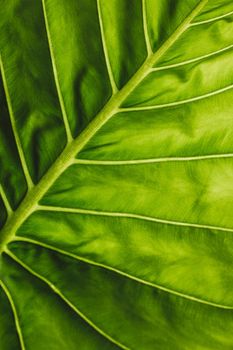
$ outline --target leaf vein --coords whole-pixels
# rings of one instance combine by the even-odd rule
[[[47,14],[45,2],[47,0],[42,0],[42,4],[46,30],[51,61],[54,75],[54,79],[57,91],[59,101],[60,105],[65,129],[68,143],[72,141],[73,139],[66,110],[64,101],[60,85],[58,73],[55,58],[52,40],[51,37],[49,26]]]
[[[233,228],[227,228],[219,226],[215,226],[202,224],[193,223],[177,221],[168,220],[144,215],[122,212],[113,212],[94,210],[85,209],[77,208],[72,208],[53,206],[42,205],[38,205],[36,210],[41,211],[48,211],[73,213],[82,214],[101,216],[116,217],[121,217],[130,218],[148,221],[155,222],[163,224],[179,226],[192,227],[202,229],[214,230],[228,232],[233,232]]]
[[[119,347],[120,348],[126,350],[130,350],[130,349],[113,338],[100,328],[87,317],[83,314],[83,312],[78,309],[61,291],[45,277],[39,274],[26,264],[14,254],[9,250],[6,250],[6,254],[8,254],[12,259],[29,272],[36,277],[48,285],[51,289],[54,292],[72,309],[75,313],[87,323],[96,331],[109,341],[113,343]]]
[[[144,35],[147,51],[147,55],[150,56],[153,52],[150,41],[148,29],[147,19],[147,15],[146,4],[145,0],[142,0],[142,8],[143,26]]]
[[[225,87],[208,93],[198,96],[183,100],[167,103],[155,105],[147,106],[124,107],[120,107],[119,110],[121,112],[128,112],[144,110],[148,110],[161,109],[165,108],[170,107],[191,103],[197,101],[214,96],[225,92],[226,91],[233,89],[233,84],[232,84]]]
[[[195,22],[191,22],[190,25],[191,26],[196,26],[212,22],[216,21],[220,19],[222,19],[229,16],[233,14],[233,11],[231,11],[222,15],[217,16],[212,18],[200,21]]]
[[[2,199],[7,212],[8,218],[12,213],[13,211],[10,204],[6,194],[2,185],[0,183],[0,195]]]
[[[161,71],[178,67],[186,65],[192,63],[214,56],[218,54],[229,50],[233,48],[233,44],[232,44],[223,48],[212,52],[207,54],[190,59],[182,62],[179,62],[177,63],[164,66],[159,66],[152,68],[151,69],[152,73],[154,71]]]
[[[87,159],[75,159],[72,164],[103,165],[131,165],[144,164],[170,162],[196,161],[201,160],[218,159],[227,158],[231,158],[233,157],[233,153],[228,153],[224,154],[214,154],[204,155],[194,156],[176,157],[172,157],[141,159],[119,160],[109,160]]]
[[[22,146],[19,135],[17,129],[16,123],[11,100],[8,88],[7,81],[6,77],[3,62],[1,54],[0,56],[0,68],[2,75],[3,84],[6,97],[11,124],[12,129],[17,149],[24,175],[27,183],[28,189],[29,191],[34,186],[27,164]]]
[[[20,345],[22,350],[26,350],[23,337],[22,330],[20,326],[18,314],[17,310],[15,306],[14,301],[9,290],[5,284],[1,279],[0,281],[0,285],[4,291],[9,301],[14,317],[16,329],[19,339]]]
[[[184,298],[192,301],[211,306],[224,309],[233,309],[233,306],[225,305],[216,303],[187,294],[182,293],[152,282],[143,279],[132,275],[128,273],[111,266],[91,260],[73,253],[68,252],[64,250],[48,244],[32,239],[19,236],[16,236],[13,242],[24,242],[40,246],[50,250],[61,254],[82,262],[102,268],[110,271],[141,284],[154,288],[161,290],[164,292],[175,295],[178,297]]]
[[[105,35],[104,31],[104,27],[103,22],[101,10],[100,0],[96,0],[97,2],[97,10],[99,21],[101,37],[103,49],[106,65],[109,78],[112,90],[113,95],[114,94],[118,92],[118,90],[114,77],[111,65],[109,56],[108,51]]]

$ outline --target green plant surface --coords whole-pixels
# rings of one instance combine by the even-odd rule
[[[233,87],[233,4],[230,0],[2,0],[0,8],[0,306],[0,350],[233,350]]]

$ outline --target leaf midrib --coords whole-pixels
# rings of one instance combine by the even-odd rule
[[[142,65],[122,89],[112,96],[103,108],[89,124],[83,132],[74,140],[67,144],[63,151],[37,185],[30,189],[15,212],[9,217],[1,231],[0,244],[0,253],[2,253],[7,245],[14,237],[19,227],[36,208],[40,200],[43,196],[62,173],[70,166],[77,155],[87,143],[96,133],[113,115],[117,113],[119,108],[128,96],[149,73],[152,68],[183,33],[189,26],[191,21],[195,18],[208,1],[209,0],[201,0],[198,4],[172,34],[155,53],[149,55]]]

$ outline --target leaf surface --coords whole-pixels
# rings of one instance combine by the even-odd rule
[[[233,346],[233,296],[232,292],[233,232],[232,210],[233,206],[233,142],[233,70],[232,50],[233,6],[230,0],[175,0],[136,0],[132,2],[124,0],[38,0],[31,2],[24,0],[4,1],[0,10],[0,66],[1,70],[0,93],[1,102],[0,125],[0,309],[0,350],[80,349],[85,350],[115,349],[160,350],[230,350]]]

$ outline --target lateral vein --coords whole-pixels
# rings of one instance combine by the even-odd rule
[[[18,314],[15,306],[14,301],[9,290],[5,284],[1,279],[0,281],[0,285],[4,291],[9,301],[14,317],[16,329],[19,339],[20,345],[22,350],[26,350],[23,337],[22,331],[20,326]]]
[[[223,309],[233,309],[233,306],[230,306],[216,303],[195,297],[191,295],[182,293],[155,283],[148,281],[132,275],[128,273],[111,266],[91,260],[73,253],[71,253],[51,245],[39,241],[19,236],[14,237],[14,242],[24,242],[40,246],[50,250],[56,252],[74,259],[75,260],[79,261],[95,266],[105,269],[120,275],[126,278],[128,278],[138,283],[154,288],[161,290],[164,292],[175,295],[179,297],[187,299],[196,302]]]
[[[100,0],[96,0],[97,2],[97,9],[99,21],[100,29],[101,36],[103,49],[106,65],[110,82],[112,90],[113,95],[114,94],[118,92],[118,90],[114,77],[110,61],[108,51],[105,35],[101,9]]]
[[[145,106],[125,107],[123,107],[119,108],[119,111],[122,112],[127,112],[144,110],[148,110],[161,109],[185,104],[190,103],[197,101],[214,96],[225,92],[226,91],[230,90],[233,88],[233,84],[230,85],[225,87],[202,95],[183,100],[167,103],[155,105]]]
[[[173,64],[168,65],[164,66],[160,66],[154,67],[150,70],[153,72],[154,71],[161,71],[178,67],[194,63],[203,59],[209,58],[218,54],[229,50],[232,48],[233,48],[233,44],[230,45],[223,48],[212,52],[204,55],[200,56],[184,61]]]
[[[222,15],[217,16],[212,18],[200,21],[195,22],[191,22],[190,25],[191,26],[196,26],[212,22],[216,21],[220,19],[222,19],[229,16],[233,14],[233,11],[231,11]]]
[[[103,336],[105,338],[112,343],[116,345],[120,348],[126,350],[131,350],[113,338],[100,328],[92,321],[88,317],[83,314],[83,312],[78,309],[61,291],[45,277],[35,271],[30,267],[9,250],[7,248],[6,252],[12,259],[29,272],[36,277],[48,285],[54,293],[56,293],[73,311],[81,318],[87,323],[97,332]]]
[[[143,159],[118,160],[108,160],[80,159],[82,158],[73,160],[73,164],[102,165],[131,165],[144,164],[168,162],[173,162],[194,161],[203,160],[214,159],[231,158],[233,157],[233,153],[228,153],[224,154],[215,154],[205,155],[195,156],[175,157],[171,157]]]
[[[13,211],[9,202],[6,194],[4,190],[4,189],[0,183],[0,196],[1,196],[5,207],[7,212],[8,218],[12,213]]]
[[[216,230],[220,231],[229,232],[233,232],[233,228],[227,228],[219,226],[215,226],[202,224],[193,223],[177,221],[162,219],[154,217],[139,214],[119,212],[112,212],[95,210],[76,208],[63,207],[44,205],[38,205],[36,210],[41,211],[50,211],[68,213],[74,213],[92,215],[98,216],[117,217],[121,217],[130,218],[148,221],[155,222],[163,224],[179,226],[192,227],[202,229]]]
[[[44,16],[46,32],[48,41],[49,49],[51,60],[54,76],[55,83],[57,91],[63,119],[65,129],[68,143],[72,141],[73,137],[71,131],[67,114],[63,97],[61,90],[58,73],[56,63],[54,52],[53,45],[50,32],[47,14],[45,2],[47,0],[42,0],[42,4]]]
[[[143,24],[144,35],[147,51],[148,56],[150,56],[153,52],[151,45],[148,31],[147,16],[146,4],[145,0],[142,0],[142,8]]]
[[[25,178],[27,183],[28,188],[28,192],[34,185],[32,179],[29,172],[24,153],[20,139],[17,129],[16,123],[10,96],[6,77],[2,58],[1,53],[0,55],[0,68],[2,73],[2,77],[4,89],[6,97],[11,124],[12,129],[20,160]]]

